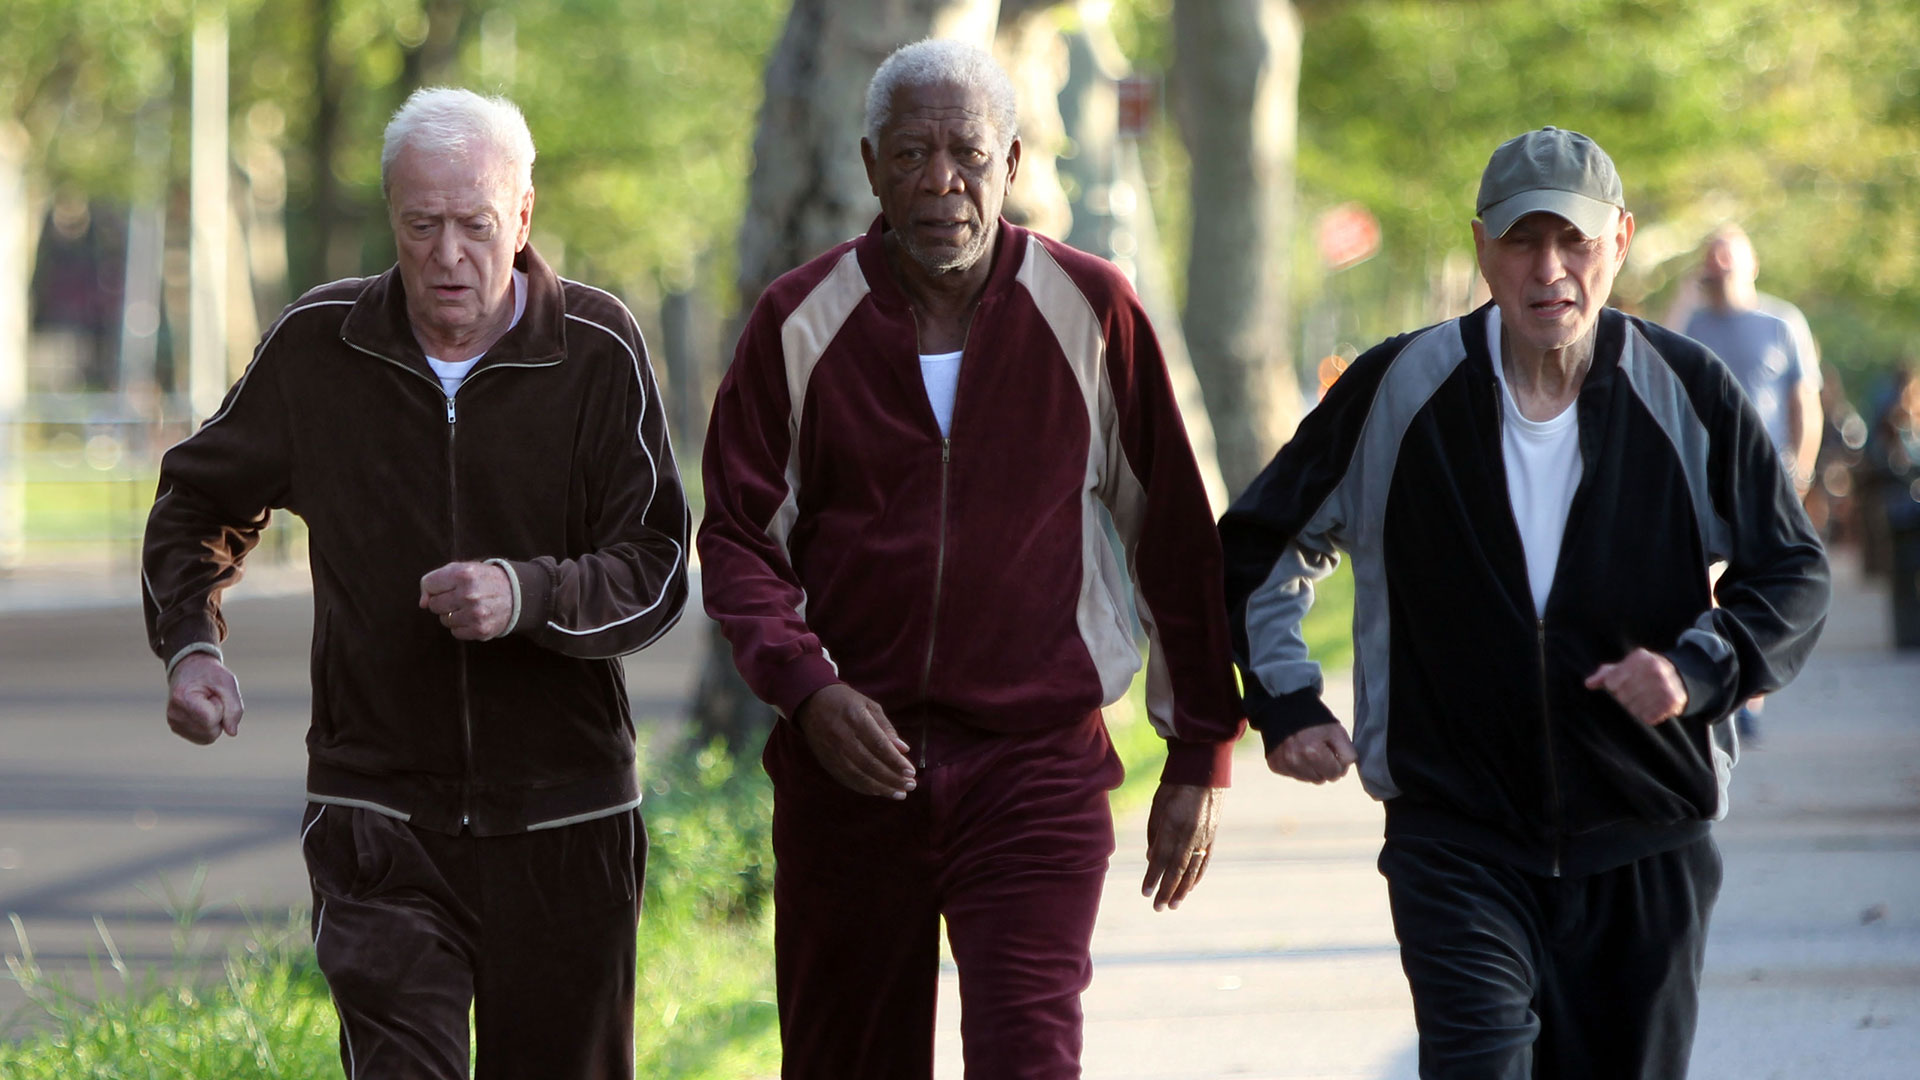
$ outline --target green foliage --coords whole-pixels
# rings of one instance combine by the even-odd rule
[[[772,921],[770,909],[744,921],[701,920],[677,911],[650,907],[643,918],[639,938],[639,974],[636,995],[636,1076],[691,1080],[725,1080],[778,1075],[780,1056],[772,958]]]
[[[1895,344],[1920,332],[1920,225],[1920,79],[1915,79],[1910,46],[1920,38],[1920,13],[1910,4],[1873,0],[1788,3],[1783,0],[1580,0],[1548,5],[1522,0],[1467,2],[1374,1],[1308,5],[1300,104],[1300,189],[1305,211],[1356,198],[1382,218],[1386,260],[1399,280],[1417,284],[1447,251],[1466,251],[1478,175],[1494,145],[1520,131],[1548,123],[1584,131],[1608,149],[1620,168],[1641,231],[1615,300],[1659,317],[1676,277],[1691,268],[1696,244],[1716,223],[1738,219],[1752,233],[1762,261],[1762,286],[1802,304],[1832,357],[1856,367],[1878,364]],[[1407,327],[1379,326],[1374,337]]]
[[[540,190],[539,227],[565,243],[569,261],[623,283],[642,277],[685,290],[704,272],[712,284],[730,280],[732,250],[752,165],[750,143],[762,93],[761,68],[786,11],[776,0],[710,0],[689,4],[663,0],[577,0],[512,7],[523,51],[510,92],[523,103],[541,150],[536,176]]]
[[[771,900],[773,865],[770,847],[772,785],[757,762],[736,763],[717,738],[708,746],[653,770],[643,809],[650,839],[646,905],[649,912],[659,910],[700,921],[753,921],[763,914]]]
[[[750,139],[761,93],[761,68],[787,6],[775,0],[672,0],[425,3],[421,0],[349,0],[270,6],[259,0],[230,0],[229,13],[231,110],[235,160],[246,171],[252,142],[269,143],[285,155],[286,194],[296,279],[327,243],[310,221],[323,179],[337,184],[346,224],[364,232],[362,271],[383,269],[390,255],[378,178],[380,135],[390,114],[419,82],[460,85],[511,96],[526,111],[538,148],[536,233],[572,273],[630,289],[689,288],[700,274],[724,281],[751,165]],[[9,0],[7,34],[0,37],[0,109],[26,126],[36,183],[122,199],[157,163],[137,160],[133,130],[142,115],[156,122],[169,153],[159,166],[174,189],[185,188],[193,1],[189,0]],[[332,145],[324,143],[323,111],[333,115]],[[295,293],[317,282],[294,280]]]
[[[7,0],[5,33],[0,35],[0,127],[16,120],[28,137],[28,160],[42,179],[73,184],[85,191],[106,194],[124,193],[130,171],[130,119],[150,101],[172,93],[175,67],[183,54],[191,8],[190,0]]]
[[[1469,228],[1479,173],[1496,144],[1521,131],[1549,123],[1594,135],[1618,163],[1640,231],[1615,301],[1660,317],[1705,232],[1725,220],[1740,221],[1752,235],[1762,264],[1761,286],[1804,307],[1829,359],[1854,372],[1880,367],[1920,338],[1920,70],[1911,58],[1920,34],[1920,8],[1903,0],[1571,0],[1295,0],[1304,24],[1297,169],[1299,222],[1293,281],[1302,306],[1325,295],[1346,309],[1344,335],[1362,345],[1413,327],[1444,259],[1472,256]],[[1319,212],[1348,200],[1362,202],[1381,219],[1384,244],[1379,259],[1329,280],[1318,266],[1309,229]],[[1171,0],[1119,0],[1111,17],[1116,33],[1144,71],[1169,70]],[[1156,202],[1185,193],[1156,187]]]
[[[1113,799],[1116,809],[1122,811],[1146,805],[1158,783],[1161,766],[1165,759],[1165,742],[1151,726],[1145,708],[1145,672],[1137,675],[1123,705],[1107,710],[1110,735],[1126,769],[1126,777]],[[1314,600],[1301,628],[1310,656],[1328,670],[1341,670],[1352,663],[1353,580],[1349,564],[1344,559],[1334,573],[1315,585]],[[1258,732],[1250,732],[1244,737],[1259,740]]]
[[[183,944],[191,913],[175,935],[180,961],[168,979],[136,978],[121,961],[102,923],[100,933],[113,970],[111,975],[94,966],[89,994],[47,976],[35,963],[30,947],[11,972],[40,1014],[31,1028],[45,1032],[18,1042],[0,1042],[0,1074],[14,1080],[118,1080],[125,1078],[231,1077],[235,1080],[332,1076],[339,1071],[334,1017],[327,991],[306,944],[304,927],[256,928],[245,944],[216,969],[218,976],[195,978]],[[23,943],[30,940],[17,917],[13,927]]]

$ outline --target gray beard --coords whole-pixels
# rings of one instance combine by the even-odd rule
[[[985,253],[991,233],[983,229],[976,232],[964,246],[950,255],[937,255],[922,250],[903,237],[903,245],[910,257],[929,274],[938,275],[963,272],[975,265]]]

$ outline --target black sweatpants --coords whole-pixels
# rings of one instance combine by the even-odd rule
[[[638,809],[549,830],[490,837],[433,833],[368,809],[309,804],[302,841],[313,892],[313,944],[340,1018],[341,1059],[348,1080],[462,1080],[468,1075],[470,1005],[479,1080],[631,1080],[634,1060],[633,1033],[637,919],[647,846]]]
[[[1389,837],[1380,857],[1419,1029],[1419,1061],[1422,1080],[1579,1080],[1684,1080],[1693,1039],[1708,917],[1721,883],[1722,861],[1711,837],[1604,872],[1576,877],[1542,877],[1524,873],[1447,841]]]

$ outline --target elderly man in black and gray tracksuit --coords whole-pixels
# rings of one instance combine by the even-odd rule
[[[1317,783],[1339,778],[1356,759],[1365,788],[1387,805],[1381,864],[1416,1008],[1422,1077],[1684,1077],[1694,1028],[1706,925],[1722,872],[1708,823],[1724,815],[1737,741],[1726,718],[1742,700],[1781,687],[1803,664],[1823,623],[1830,590],[1825,556],[1764,429],[1725,366],[1697,343],[1604,306],[1634,231],[1613,162],[1585,136],[1548,127],[1503,143],[1484,172],[1472,234],[1493,301],[1463,317],[1385,342],[1359,358],[1222,521],[1231,611],[1251,723],[1262,731],[1273,771]],[[1353,738],[1320,701],[1321,678],[1297,631],[1316,582],[1333,569],[1339,551],[1352,558],[1356,587]]]

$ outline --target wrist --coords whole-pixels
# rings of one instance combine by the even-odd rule
[[[166,669],[166,677],[170,686],[181,666],[196,657],[203,655],[210,657],[214,663],[224,664],[223,653],[219,645],[211,642],[196,642],[187,645],[179,650],[169,659]]]

